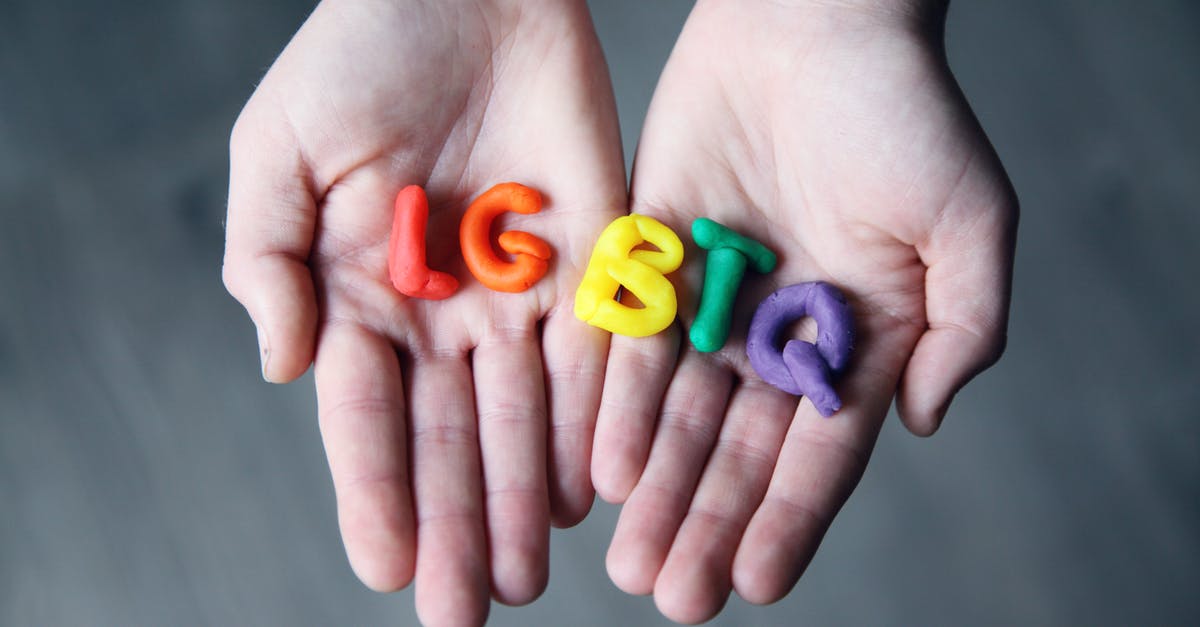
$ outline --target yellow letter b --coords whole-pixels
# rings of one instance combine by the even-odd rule
[[[574,310],[576,317],[589,324],[611,332],[634,337],[648,336],[663,331],[674,319],[678,308],[674,287],[664,275],[678,269],[682,263],[684,251],[681,240],[670,228],[648,216],[630,215],[615,219],[601,234],[594,249],[582,281],[577,291]],[[635,308],[620,304],[615,299],[617,291],[621,287],[641,301],[643,308]],[[633,250],[645,241],[657,247],[659,251]]]

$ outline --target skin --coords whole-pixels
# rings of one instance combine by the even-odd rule
[[[604,499],[624,505],[607,557],[608,574],[621,589],[634,594],[653,594],[658,608],[675,622],[696,623],[715,616],[733,590],[752,603],[772,603],[787,594],[810,561],[826,529],[861,477],[892,399],[910,431],[927,436],[937,429],[956,390],[999,357],[1004,345],[1017,214],[1016,199],[1001,166],[948,70],[941,42],[945,5],[914,2],[751,2],[744,0],[699,0],[690,16],[657,87],[638,149],[631,192],[631,210],[655,217],[682,234],[696,217],[709,217],[767,245],[779,255],[779,268],[765,277],[748,272],[737,302],[730,341],[719,353],[701,354],[688,345],[683,331],[694,314],[703,277],[703,251],[688,242],[687,261],[675,280],[683,326],[649,339],[613,338],[592,461],[593,484]],[[781,392],[760,381],[745,358],[745,332],[756,304],[778,287],[813,280],[830,281],[848,295],[859,337],[847,374],[836,386],[845,406],[830,418],[822,418],[810,402]]]
[[[772,247],[781,266],[767,277],[746,276],[727,347],[704,356],[687,347],[679,327],[649,339],[613,339],[573,319],[570,304],[597,233],[627,208],[614,109],[606,71],[584,6],[579,2],[325,0],[281,55],[240,116],[231,139],[231,182],[225,281],[258,326],[265,379],[294,380],[315,360],[320,418],[349,560],[363,582],[379,591],[399,589],[416,577],[418,614],[427,625],[482,623],[490,596],[513,605],[533,600],[545,586],[548,525],[577,523],[592,503],[588,472],[604,499],[625,503],[608,557],[609,575],[627,592],[654,595],[664,615],[691,623],[714,616],[733,590],[754,603],[774,602],[794,586],[830,522],[860,477],[893,396],[908,428],[924,436],[936,430],[955,392],[1003,350],[1017,205],[1000,165],[947,70],[939,39],[944,7],[920,2],[743,2],[700,0],[659,83],[639,149],[630,206],[686,234],[694,217],[709,216]],[[430,198],[429,242],[452,241],[469,200],[505,179],[526,183],[546,195],[546,210],[533,217],[507,216],[500,227],[526,229],[555,248],[549,273],[528,292],[504,295],[486,290],[466,272],[456,246],[430,246],[429,266],[453,273],[464,286],[445,302],[406,299],[390,288],[385,267],[392,198],[407,183],[423,184]],[[860,335],[848,377],[838,384],[845,407],[831,419],[758,381],[744,357],[744,332],[755,305],[777,287],[809,280],[829,280],[848,294]],[[685,329],[697,306],[704,256],[686,238],[689,262],[674,276]]]
[[[366,585],[381,592],[403,588],[415,577],[417,613],[424,624],[479,624],[488,616],[489,596],[509,605],[527,603],[542,593],[548,577],[548,527],[575,524],[587,513],[593,498],[588,465],[609,337],[573,318],[573,296],[597,233],[626,209],[626,188],[615,109],[607,70],[583,1],[476,0],[418,1],[327,0],[320,4],[270,69],[236,122],[231,141],[231,176],[224,281],[246,308],[258,328],[265,379],[286,383],[314,365],[321,428],[337,498],[339,523],[351,566]],[[468,274],[458,247],[458,224],[469,202],[498,182],[518,181],[540,191],[546,203],[537,215],[504,214],[496,230],[526,230],[549,243],[553,252],[548,273],[529,290],[518,294],[491,292]],[[423,185],[430,201],[428,266],[454,274],[462,287],[444,302],[407,298],[391,288],[386,270],[393,199],[408,184]]]

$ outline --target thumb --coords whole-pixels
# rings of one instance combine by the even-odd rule
[[[312,361],[317,312],[313,282],[307,263],[315,226],[316,209],[307,172],[295,141],[283,130],[259,123],[253,116],[251,103],[237,120],[230,141],[230,185],[223,278],[226,288],[246,309],[257,328],[263,376],[267,381],[281,383],[293,380],[305,372]]]
[[[930,436],[938,429],[955,394],[974,377],[997,361],[1005,348],[1017,215],[1016,197],[993,154],[992,159],[976,158],[944,210],[944,216],[917,250],[926,266],[925,284],[927,329],[918,340],[902,378],[896,404],[901,418],[909,430],[918,436]]]

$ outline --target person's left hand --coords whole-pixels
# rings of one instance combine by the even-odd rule
[[[955,391],[1000,355],[1004,342],[1016,218],[1016,200],[998,161],[949,73],[940,45],[940,11],[911,14],[897,8],[930,3],[871,0],[844,3],[699,0],[657,87],[639,146],[631,191],[632,211],[660,219],[688,242],[692,220],[707,216],[763,243],[779,254],[780,266],[764,278],[748,271],[737,301],[731,338],[719,353],[698,353],[676,328],[652,338],[613,338],[594,449],[593,478],[600,497],[624,504],[608,555],[609,575],[627,593],[650,594],[667,617],[680,622],[704,621],[719,611],[733,588],[751,603],[775,602],[791,589],[865,468],[881,424],[898,389],[900,414],[913,432],[926,435],[935,431]],[[757,303],[778,287],[819,279],[839,286],[853,306],[858,341],[846,375],[836,385],[844,407],[828,419],[819,415],[812,403],[772,388],[753,371],[746,358],[745,333]],[[685,326],[695,317],[706,253],[690,244],[676,285]]]

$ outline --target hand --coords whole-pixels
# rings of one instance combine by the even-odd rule
[[[277,60],[240,115],[231,140],[231,183],[224,279],[259,328],[264,378],[281,383],[298,377],[314,358],[321,429],[337,494],[339,523],[351,565],[368,587],[391,591],[408,585],[415,569],[417,611],[425,624],[480,623],[487,615],[489,592],[505,604],[529,603],[546,585],[549,523],[575,524],[593,502],[588,462],[609,337],[573,319],[572,298],[597,233],[626,208],[624,173],[610,80],[584,2],[578,1],[459,0],[439,3],[329,0],[320,5]],[[458,223],[471,199],[504,180],[519,182],[541,191],[546,205],[536,216],[507,215],[501,220],[539,236],[554,249],[549,272],[528,291],[516,294],[489,291],[467,272],[459,249]],[[386,270],[394,197],[408,184],[423,185],[429,197],[428,266],[457,276],[460,290],[444,301],[413,300],[393,290]]]
[[[779,255],[779,267],[765,278],[748,273],[738,299],[731,339],[719,353],[701,354],[678,331],[644,339],[613,339],[591,466],[596,489],[605,500],[625,503],[608,555],[609,576],[626,592],[653,595],[667,617],[684,623],[706,620],[720,610],[732,588],[751,603],[775,602],[790,590],[811,558],[825,530],[860,478],[893,396],[908,429],[925,436],[934,432],[956,390],[999,357],[1004,344],[1016,219],[1016,201],[1001,166],[949,73],[939,41],[944,12],[911,4],[912,12],[865,9],[867,3],[698,1],[655,91],[640,143],[631,192],[633,211],[659,218],[690,243],[690,223],[707,216],[767,245]],[[836,385],[845,406],[830,418],[822,418],[811,403],[773,389],[751,370],[745,355],[745,333],[756,304],[780,286],[821,279],[839,286],[853,306],[858,337],[848,372]],[[676,279],[684,325],[695,315],[705,252],[690,244],[683,271]]]

